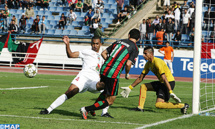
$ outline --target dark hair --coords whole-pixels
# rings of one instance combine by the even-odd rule
[[[169,41],[165,41],[167,42],[164,44],[169,43],[170,45]]]
[[[92,36],[91,42],[95,39],[99,39],[101,43],[101,38],[98,36],[94,36],[93,38]]]
[[[140,37],[140,31],[137,29],[132,29],[132,31],[131,29],[129,33],[130,37],[131,38],[138,40]]]
[[[45,17],[44,14],[43,17]]]
[[[35,15],[38,16],[40,15]]]
[[[154,49],[150,46],[146,46],[148,47],[145,47],[143,52],[146,50],[150,50],[154,55]]]

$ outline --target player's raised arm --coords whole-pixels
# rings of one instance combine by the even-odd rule
[[[79,52],[73,52],[71,51],[69,43],[70,41],[68,36],[64,36],[62,39],[64,42],[66,46],[67,57],[70,58],[78,58],[79,56]]]
[[[145,74],[141,73],[141,74],[130,86],[126,87],[122,87],[120,88],[124,90],[121,92],[121,94],[124,98],[128,98],[129,94],[133,88],[139,84],[141,81],[142,83],[143,78],[144,80]]]

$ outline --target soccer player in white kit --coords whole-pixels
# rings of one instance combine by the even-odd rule
[[[66,46],[66,50],[68,58],[81,58],[83,62],[82,66],[82,70],[79,73],[74,79],[71,83],[71,84],[67,91],[62,95],[57,98],[48,108],[41,111],[40,114],[48,114],[52,112],[52,110],[53,110],[64,103],[67,99],[69,99],[78,93],[82,93],[86,91],[88,91],[94,93],[101,93],[99,92],[105,88],[100,85],[95,84],[98,82],[99,82],[100,78],[99,73],[100,68],[104,61],[99,52],[101,45],[102,45],[101,40],[99,37],[93,37],[91,43],[92,50],[84,50],[73,52],[71,50],[69,44],[69,40],[68,36],[64,36],[63,39],[64,42]],[[101,116],[110,117],[112,117],[107,113],[108,107],[104,109]],[[91,112],[90,111],[91,115],[95,116],[95,112]]]

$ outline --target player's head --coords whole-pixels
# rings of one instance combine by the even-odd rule
[[[168,41],[165,43],[167,47],[170,45],[169,41]]]
[[[145,60],[152,61],[152,60],[154,56],[154,49],[150,46],[146,46],[148,47],[145,47],[143,52],[143,56]]]
[[[140,38],[140,31],[137,29],[134,29],[130,30],[130,31],[128,36],[130,40],[131,37],[131,39],[135,39],[136,41],[137,42]]]
[[[92,50],[96,51],[94,52],[99,52],[100,48],[102,44],[101,42],[101,38],[96,36],[94,36],[93,38],[92,36],[91,42]]]

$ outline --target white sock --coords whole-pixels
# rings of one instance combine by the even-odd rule
[[[66,95],[67,94],[64,94],[60,96],[50,105],[51,106],[47,109],[49,113],[56,108],[61,105],[68,99]]]
[[[105,107],[102,111],[102,114],[100,115],[103,115],[107,113],[109,108],[109,106]]]

